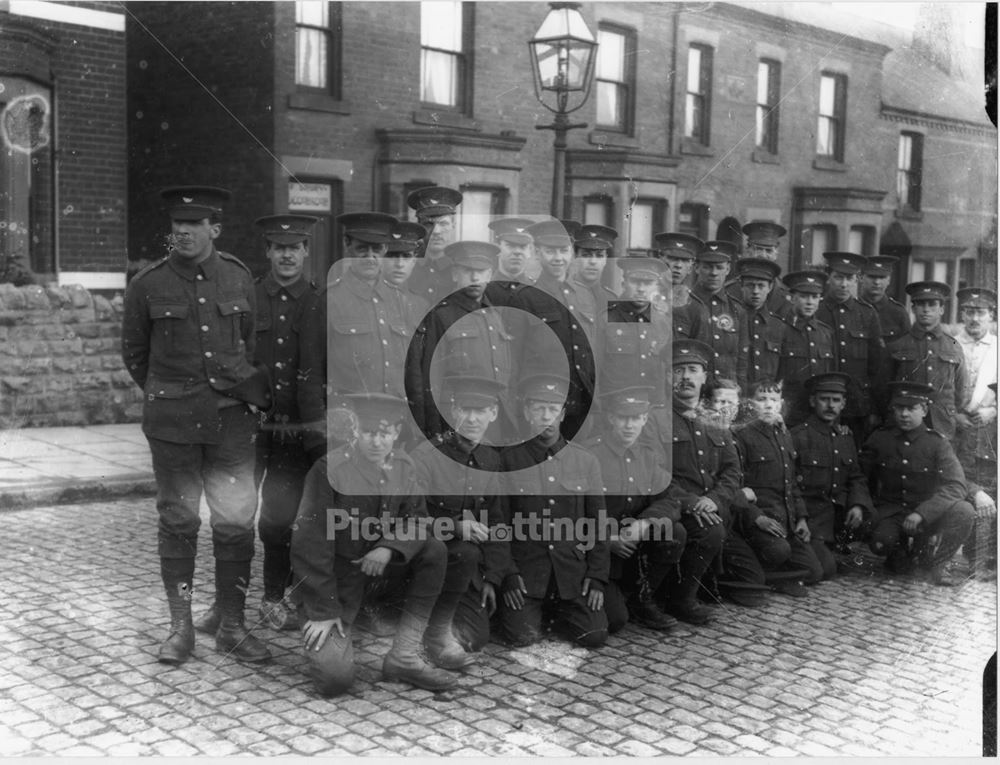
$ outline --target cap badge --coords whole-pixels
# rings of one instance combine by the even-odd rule
[[[194,199],[195,198],[191,197],[182,197],[182,201],[187,204],[193,203]]]
[[[290,227],[291,228],[290,224],[280,224],[280,228],[287,231]]]

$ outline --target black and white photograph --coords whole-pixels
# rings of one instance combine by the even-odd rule
[[[0,0],[0,757],[452,757],[997,757],[998,256],[997,3],[974,2],[481,2],[470,0]]]

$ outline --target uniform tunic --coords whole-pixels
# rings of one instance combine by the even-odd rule
[[[712,347],[714,353],[713,372],[716,376],[737,381],[742,386],[746,386],[747,358],[741,351],[746,345],[746,312],[743,304],[729,295],[723,290],[713,294],[697,283],[692,290],[692,295],[698,299],[689,302],[689,310],[700,313],[701,324],[706,327],[704,340]]]
[[[839,303],[828,296],[821,301],[816,317],[830,327],[833,335],[834,369],[849,375],[850,379],[843,418],[867,417],[873,410],[875,401],[881,399],[884,351],[881,326],[875,309],[853,297]]]
[[[909,331],[911,324],[910,316],[903,304],[889,296],[885,296],[877,302],[870,303],[878,315],[884,343],[887,347],[891,342],[903,336]]]
[[[827,541],[834,542],[838,517],[835,508],[845,510],[861,505],[869,515],[874,509],[865,477],[861,470],[854,440],[850,434],[845,434],[821,420],[813,414],[804,422],[790,430],[796,451],[799,487],[808,511],[810,528],[813,537]]]
[[[894,381],[911,381],[931,384],[936,389],[930,405],[930,422],[934,429],[950,439],[954,437],[956,432],[955,415],[964,409],[966,384],[966,368],[963,350],[957,340],[943,331],[940,325],[929,331],[923,329],[915,324],[907,334],[892,343],[887,349],[890,359],[890,379]]]
[[[448,296],[456,287],[451,274],[451,258],[442,255],[434,260],[426,256],[419,259],[407,283],[407,289],[424,300],[431,306]]]
[[[633,386],[651,386],[650,401],[654,406],[663,405],[669,360],[671,333],[670,315],[653,309],[650,303],[638,306],[633,302],[625,300],[615,300],[608,305],[604,327],[604,356],[600,371],[601,386],[605,392]]]
[[[814,375],[834,370],[833,343],[832,329],[814,316],[808,319],[794,316],[786,319],[778,375],[783,382],[783,396],[789,405],[788,425],[794,425],[808,417],[809,410],[805,382]]]
[[[806,505],[798,489],[796,469],[796,454],[791,435],[782,427],[755,420],[734,431],[735,442],[743,470],[744,485],[752,489],[756,495],[756,505],[764,514],[780,523],[790,535],[794,533],[797,520],[809,517]]]
[[[747,343],[743,352],[747,359],[747,385],[763,379],[777,380],[784,329],[784,323],[779,317],[770,312],[766,305],[757,310],[747,309]]]
[[[513,280],[505,277],[501,274],[497,274],[494,279],[486,286],[485,296],[493,306],[507,306],[511,304],[518,293],[522,291],[525,287],[533,285],[533,281],[524,276]]]

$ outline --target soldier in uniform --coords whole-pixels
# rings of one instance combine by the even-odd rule
[[[698,419],[698,405],[713,353],[708,345],[697,340],[675,339],[672,346],[673,394],[672,406],[654,409],[639,439],[650,445],[660,456],[662,466],[673,474],[667,496],[680,504],[680,523],[686,534],[686,544],[678,566],[667,576],[659,594],[665,602],[667,613],[682,621],[694,624],[704,624],[711,620],[710,610],[697,602],[703,576],[722,550],[731,505],[741,481],[738,457],[729,433]]]
[[[514,295],[526,286],[533,283],[526,271],[532,260],[533,240],[527,229],[533,224],[531,220],[519,218],[503,218],[489,222],[489,227],[494,233],[495,242],[499,248],[497,272],[486,290],[486,297],[493,306],[505,306],[510,304]]]
[[[424,299],[432,306],[451,293],[454,289],[449,266],[444,249],[456,239],[456,208],[462,203],[462,195],[459,191],[444,187],[424,187],[408,194],[407,203],[416,212],[417,222],[429,229],[424,256],[419,262],[410,279],[410,290]]]
[[[784,329],[784,321],[769,310],[768,299],[781,272],[780,266],[775,262],[764,258],[748,257],[736,261],[743,301],[747,314],[747,343],[743,351],[747,361],[747,384],[763,379],[777,380]]]
[[[607,317],[604,323],[604,355],[600,373],[601,385],[605,392],[635,386],[649,386],[652,390],[649,398],[654,406],[663,406],[666,402],[665,398],[667,359],[671,337],[670,315],[651,308],[659,280],[668,266],[656,258],[631,256],[619,260],[624,276],[622,298],[611,301],[607,307]]]
[[[411,306],[415,309],[430,307],[426,300],[409,291],[409,280],[418,262],[418,252],[422,248],[427,235],[427,229],[420,224],[406,221],[400,221],[394,225],[382,264],[383,278],[386,283],[412,297]],[[421,313],[417,318],[423,318]]]
[[[303,274],[314,217],[294,214],[278,214],[259,218],[255,223],[266,242],[266,254],[271,266],[269,273],[256,281],[256,341],[255,362],[267,368],[274,393],[274,406],[258,433],[255,478],[261,498],[258,528],[264,552],[263,569],[264,596],[259,611],[261,622],[276,630],[298,629],[294,612],[284,600],[285,587],[290,577],[289,547],[293,522],[310,462],[303,448],[297,397],[297,383],[302,322],[311,309],[316,290]],[[208,612],[194,623],[198,631],[214,635],[218,630],[220,619],[217,604],[213,603]]]
[[[841,372],[831,372],[809,378],[806,383],[812,413],[806,420],[792,429],[791,434],[796,452],[799,487],[807,509],[811,534],[810,543],[823,569],[823,579],[833,578],[838,570],[832,548],[836,541],[863,537],[862,525],[873,517],[874,509],[865,477],[860,468],[856,446],[851,435],[838,426],[838,419],[845,407],[849,388],[849,376]]]
[[[487,242],[463,241],[449,244],[444,253],[451,265],[454,291],[432,308],[418,331],[421,341],[413,346],[407,360],[407,379],[413,381],[412,396],[418,424],[426,436],[432,438],[449,430],[438,408],[433,393],[442,391],[445,376],[468,375],[493,379],[506,389],[511,377],[511,336],[507,333],[500,313],[493,308],[484,294],[493,272],[499,247]],[[511,421],[511,407],[505,396],[501,408],[503,428],[491,428],[489,442],[500,443],[501,429],[505,434]]]
[[[454,686],[458,676],[424,661],[423,646],[446,573],[447,555],[445,544],[417,526],[428,516],[412,459],[393,449],[407,406],[406,400],[380,393],[347,395],[359,421],[358,443],[342,452],[330,452],[310,468],[293,532],[291,550],[295,584],[291,598],[299,604],[304,653],[316,690],[325,697],[345,693],[352,684],[355,670],[352,631],[369,583],[384,576],[392,581],[405,581],[405,606],[390,650],[383,659],[383,677],[437,692]]]
[[[834,370],[832,329],[816,317],[827,278],[824,273],[816,271],[801,271],[788,274],[782,279],[789,290],[793,312],[785,321],[785,327],[777,378],[783,382],[783,392],[788,411],[784,419],[789,428],[807,419],[810,410],[804,382],[814,375]]]
[[[305,447],[313,463],[328,450],[326,427],[327,397],[331,394],[379,392],[405,397],[402,371],[410,337],[406,303],[399,298],[397,289],[387,284],[382,278],[382,261],[399,221],[387,214],[375,212],[341,214],[337,219],[344,231],[344,258],[346,265],[343,275],[320,290],[316,300],[316,309],[304,322],[299,387],[299,408],[303,418]]]
[[[780,239],[788,232],[784,227],[771,221],[761,220],[754,220],[743,226],[742,231],[746,236],[746,248],[744,257],[751,258],[762,258],[776,263],[779,255]],[[767,308],[773,314],[783,319],[787,318],[792,311],[787,292],[782,283],[776,282],[767,299]]]
[[[669,278],[663,277],[660,282],[660,290],[665,299],[654,301],[654,309],[672,310],[673,336],[706,340],[708,327],[701,324],[700,320],[701,314],[688,304],[694,301],[691,296],[691,288],[686,284],[693,269],[696,256],[704,247],[703,241],[689,234],[664,232],[654,235],[654,244],[659,258],[663,260],[668,267]]]
[[[592,292],[567,278],[574,256],[571,239],[560,222],[553,220],[536,223],[529,230],[535,243],[542,270],[535,285],[521,290],[510,303],[510,307],[519,309],[522,313],[514,316],[510,330],[514,344],[514,367],[520,375],[525,370],[547,369],[555,356],[568,359],[570,385],[561,430],[565,438],[572,439],[583,426],[594,395],[596,369],[595,354],[600,351],[593,346],[598,339],[598,314]],[[539,331],[540,322],[544,322],[552,332]]]
[[[911,324],[909,314],[904,305],[887,294],[891,279],[893,265],[899,258],[887,255],[880,255],[867,257],[863,268],[857,297],[875,308],[879,318],[883,341],[886,346],[891,342],[903,336],[909,331]]]
[[[499,397],[504,387],[492,378],[463,376],[446,378],[445,385],[450,403],[450,423],[454,428],[434,439],[424,441],[411,453],[422,485],[426,487],[426,501],[430,517],[451,520],[442,539],[448,548],[448,566],[442,591],[432,613],[433,637],[440,652],[446,652],[454,669],[471,664],[475,657],[462,656],[464,651],[477,652],[489,641],[490,619],[497,606],[497,595],[510,564],[508,541],[495,538],[495,529],[503,523],[499,478],[500,458],[497,450],[482,442],[488,427],[497,418]],[[450,487],[446,494],[442,487]]]
[[[882,375],[884,368],[882,332],[875,309],[854,297],[859,274],[866,261],[863,256],[847,252],[826,252],[822,254],[826,261],[828,278],[825,296],[817,312],[817,318],[831,327],[834,344],[834,369],[847,374],[850,380],[846,406],[840,421],[852,430],[857,446],[862,444],[866,435],[874,429],[880,421],[873,402],[884,400]]]
[[[609,300],[617,299],[617,295],[610,287],[606,286],[607,278],[606,270],[610,259],[614,254],[614,247],[618,234],[615,229],[605,226],[593,224],[582,225],[574,237],[575,259],[575,272],[571,278],[578,284],[590,290],[598,311],[603,313],[607,308]]]
[[[705,341],[713,349],[712,375],[736,380],[741,386],[745,386],[747,370],[747,358],[741,351],[746,345],[746,312],[741,302],[726,293],[725,284],[731,265],[730,243],[707,242],[697,256],[695,268],[696,281],[691,293],[696,300],[691,302],[689,310],[697,312],[702,326],[706,327]]]
[[[593,648],[603,646],[609,631],[603,600],[610,567],[608,544],[597,527],[606,513],[600,464],[592,454],[561,436],[559,428],[569,390],[569,381],[559,375],[539,373],[526,376],[521,383],[522,412],[532,436],[528,441],[503,450],[500,464],[506,480],[503,503],[505,521],[512,529],[510,546],[511,570],[504,579],[499,624],[504,638],[513,645],[525,646],[540,640],[545,612],[549,612],[557,628],[578,645]],[[576,538],[585,521],[594,530],[591,538]]]
[[[135,275],[126,292],[123,318],[122,357],[126,369],[145,394],[142,427],[149,443],[157,485],[158,549],[171,618],[170,633],[160,647],[158,657],[162,663],[179,664],[189,659],[194,646],[191,595],[199,527],[199,502],[204,491],[209,507],[215,560],[216,598],[222,616],[216,635],[216,649],[241,661],[262,661],[271,657],[267,648],[244,626],[244,610],[254,546],[254,519],[256,505],[254,442],[258,426],[258,408],[269,409],[271,400],[266,370],[256,370],[252,363],[255,346],[255,291],[251,274],[239,259],[214,247],[221,232],[222,208],[231,193],[214,187],[186,186],[164,189],[161,194],[171,220],[172,244],[170,255]]]
[[[658,608],[654,596],[672,567],[679,563],[687,536],[680,522],[680,506],[666,496],[670,479],[651,447],[637,441],[649,415],[651,387],[629,387],[603,395],[602,410],[608,424],[605,434],[588,442],[586,446],[597,459],[601,467],[604,493],[609,517],[618,521],[618,531],[609,541],[611,556],[610,582],[605,592],[605,608],[611,634],[623,628],[629,619],[655,630],[667,631],[677,622]]]
[[[950,440],[956,436],[957,416],[965,407],[967,371],[962,347],[955,338],[944,332],[941,325],[945,303],[951,296],[951,287],[941,282],[924,281],[911,283],[906,286],[914,316],[914,324],[907,334],[890,344],[887,349],[890,369],[889,376],[890,380],[929,383],[935,390],[930,402],[929,425]]]
[[[927,427],[924,421],[935,391],[931,384],[907,381],[889,382],[891,408],[894,422],[873,433],[862,448],[860,460],[876,503],[876,518],[869,548],[877,555],[886,556],[886,568],[893,573],[908,573],[917,568],[922,569],[932,583],[947,586],[954,584],[944,572],[944,566],[967,538],[972,528],[974,517],[973,509],[965,499],[967,490],[962,469],[947,438],[937,431]]]

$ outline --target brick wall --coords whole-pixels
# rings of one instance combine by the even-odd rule
[[[78,286],[61,288],[54,285],[17,287],[0,283],[0,429],[137,422],[141,416],[141,391],[123,368],[120,356],[121,315],[120,300],[115,304]]]

